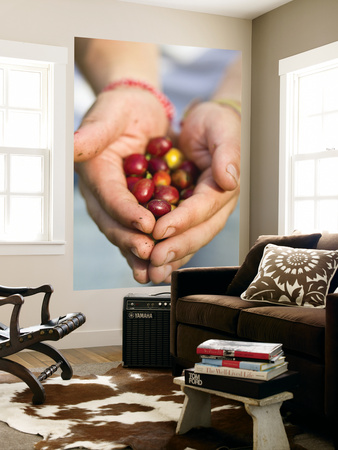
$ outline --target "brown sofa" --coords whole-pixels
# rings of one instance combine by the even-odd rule
[[[338,287],[338,270],[331,281],[325,308],[289,307],[248,301],[240,299],[240,294],[248,287],[255,275],[265,247],[269,243],[297,248],[314,248],[330,250],[338,250],[338,234],[313,234],[309,235],[275,236],[261,236],[251,249],[241,267],[186,268],[175,271],[172,277],[171,310],[171,353],[173,360],[173,372],[175,376],[181,374],[183,368],[191,367],[200,359],[196,354],[196,346],[207,339],[228,339],[275,342],[282,343],[289,369],[300,372],[300,385],[294,391],[295,396],[290,405],[295,411],[312,414],[322,418],[336,420],[338,400],[338,293],[333,293]]]

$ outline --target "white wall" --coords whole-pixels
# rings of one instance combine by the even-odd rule
[[[52,316],[73,311],[81,311],[87,315],[87,323],[77,331],[58,343],[60,347],[79,347],[103,345],[117,345],[121,343],[122,307],[122,299],[131,289],[119,289],[92,291],[73,291],[73,248],[72,244],[73,234],[73,71],[74,36],[200,46],[241,50],[243,57],[243,96],[241,192],[241,232],[240,255],[242,259],[248,249],[249,229],[249,139],[251,67],[251,21],[176,10],[124,3],[114,0],[0,0],[0,39],[68,47],[69,61],[67,72],[67,111],[65,119],[67,123],[66,138],[67,154],[65,170],[66,197],[65,201],[66,215],[66,254],[57,256],[0,256],[1,277],[0,284],[10,286],[33,286],[50,283],[56,288],[51,304]],[[22,325],[38,323],[40,303],[29,297],[24,305],[26,309],[22,317]],[[156,286],[153,291],[161,291],[164,289]],[[141,286],[137,290],[145,290]]]
[[[293,0],[293,1],[258,18],[253,21],[252,54],[252,112],[251,135],[251,187],[250,242],[253,243],[260,234],[278,234],[278,192],[279,170],[279,106],[280,84],[278,72],[279,60],[300,53],[334,42],[338,40],[338,28],[336,23],[338,15],[338,0]]]

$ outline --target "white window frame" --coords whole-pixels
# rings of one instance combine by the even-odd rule
[[[48,63],[51,68],[50,87],[51,111],[50,132],[51,139],[50,172],[50,184],[47,190],[50,204],[49,213],[49,231],[47,240],[22,242],[0,241],[0,255],[40,255],[65,254],[65,201],[66,197],[65,186],[66,136],[66,68],[68,61],[68,49],[64,47],[0,40],[0,55],[2,59],[8,58],[9,62],[19,59],[24,64],[31,64],[35,62]]]
[[[279,63],[280,88],[280,124],[279,147],[279,188],[278,211],[278,233],[282,235],[287,234],[295,230],[290,230],[290,215],[292,214],[290,200],[292,197],[292,189],[293,183],[291,165],[291,150],[294,144],[294,137],[296,133],[294,129],[295,117],[297,113],[294,109],[294,73],[315,66],[320,67],[338,63],[338,41],[330,44],[280,60]],[[333,156],[334,150],[328,152],[327,157]]]

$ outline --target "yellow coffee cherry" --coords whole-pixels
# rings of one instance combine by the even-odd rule
[[[175,148],[171,148],[163,157],[167,164],[170,170],[174,170],[178,168],[180,166],[184,159],[184,155],[183,154],[180,150]]]

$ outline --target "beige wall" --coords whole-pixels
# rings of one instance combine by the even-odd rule
[[[274,234],[278,232],[278,163],[279,155],[278,151],[279,139],[279,87],[278,64],[279,60],[338,40],[338,29],[337,25],[338,9],[338,0],[295,0],[277,9],[258,18],[253,21],[252,50],[252,82],[251,139],[250,232],[250,240],[251,244],[260,234]]]
[[[73,44],[74,36],[129,40],[235,49],[243,51],[244,80],[243,78],[242,173],[243,178],[241,200],[241,256],[246,252],[248,244],[249,148],[251,62],[251,21],[138,5],[111,0],[0,0],[0,39],[61,46],[67,47],[69,52],[69,62],[67,70],[67,111],[65,119],[67,124],[66,137],[67,156],[64,177],[67,195],[65,200],[66,214],[66,254],[58,256],[0,256],[1,278],[0,283],[4,285],[28,285],[32,286],[48,283],[54,284],[55,292],[51,307],[53,316],[76,310],[84,312],[87,316],[87,324],[78,331],[60,342],[62,347],[117,344],[121,342],[122,299],[131,289],[118,289],[94,291],[73,291],[73,160]],[[32,299],[26,299],[26,306],[32,304],[23,315],[23,324],[39,323],[38,309],[40,305]]]

